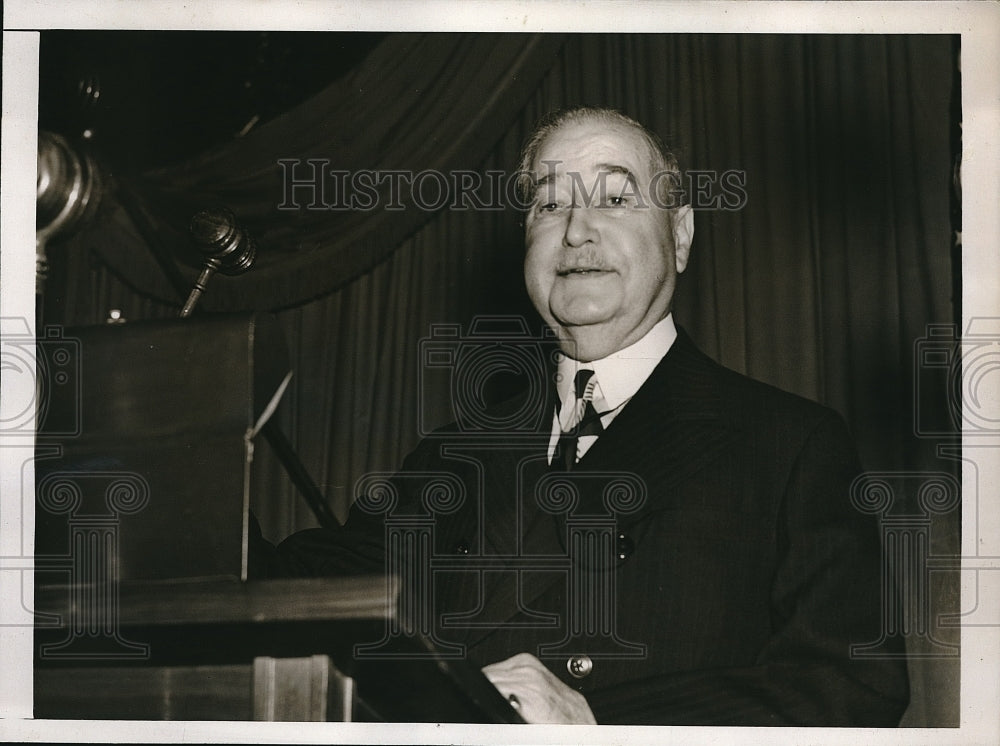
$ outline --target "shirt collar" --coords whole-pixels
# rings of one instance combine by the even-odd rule
[[[603,396],[604,404],[597,410],[615,409],[621,406],[636,393],[668,351],[678,336],[671,312],[655,325],[637,342],[604,358],[585,364],[561,354],[557,374],[557,389],[561,402],[565,404],[572,395],[573,383],[576,372],[582,367],[594,369],[599,393],[595,391],[595,407],[599,403],[598,398]]]

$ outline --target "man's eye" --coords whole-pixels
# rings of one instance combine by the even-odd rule
[[[624,196],[608,196],[605,201],[606,207],[619,208],[623,208],[628,206],[628,198]]]
[[[538,207],[538,211],[544,213],[553,212],[559,209],[559,204],[555,202],[547,202],[549,203],[540,204]]]

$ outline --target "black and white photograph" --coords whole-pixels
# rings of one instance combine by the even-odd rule
[[[1000,706],[1000,459],[1000,167],[1000,8],[989,3],[612,2],[328,4],[226,2],[199,5],[14,3],[4,12],[0,464],[0,738],[51,741],[477,743],[996,743]]]

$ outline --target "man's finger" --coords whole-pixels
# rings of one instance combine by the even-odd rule
[[[484,673],[491,672],[510,670],[522,667],[541,669],[547,670],[541,662],[534,656],[528,653],[519,653],[504,660],[493,663],[486,666],[482,669]]]

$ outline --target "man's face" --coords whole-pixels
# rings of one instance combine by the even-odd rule
[[[634,128],[598,120],[585,120],[565,124],[544,139],[533,166],[537,194],[526,218],[526,243],[525,276],[528,292],[538,311],[559,337],[563,352],[583,361],[601,358],[634,343],[669,312],[677,276],[686,266],[692,231],[690,208],[677,208],[674,215],[651,200],[652,157],[644,139]]]

